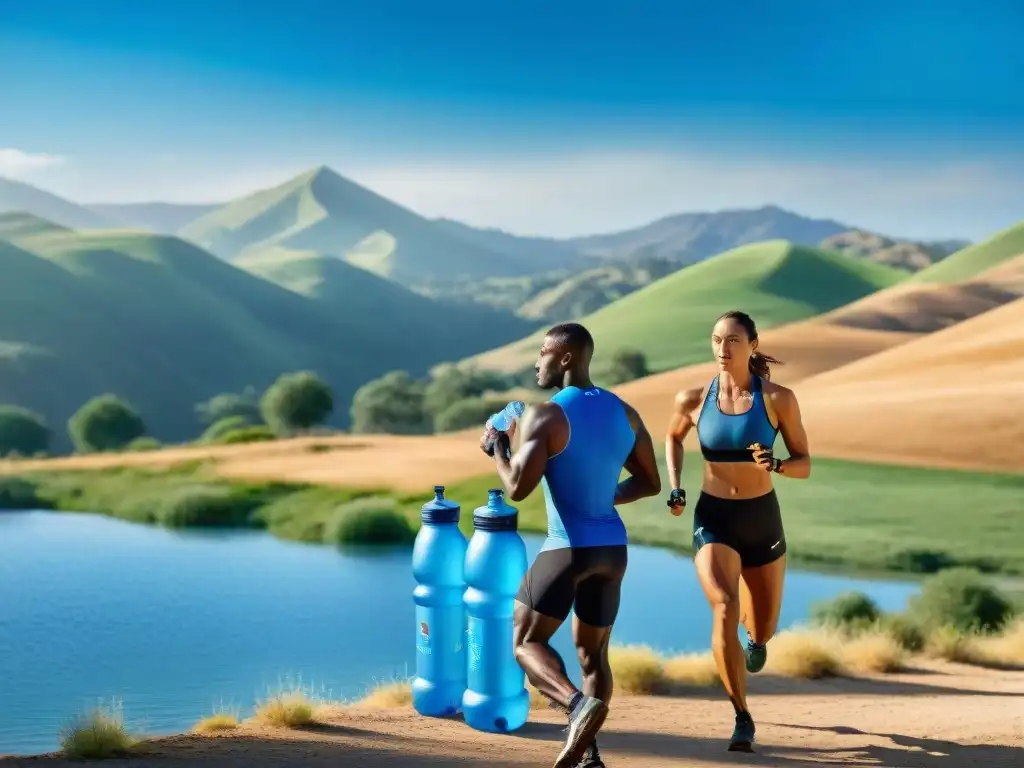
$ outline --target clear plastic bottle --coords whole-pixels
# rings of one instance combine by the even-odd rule
[[[486,422],[486,427],[492,427],[498,431],[507,432],[511,427],[513,423],[518,421],[525,411],[525,402],[521,401],[512,401],[505,406],[501,411],[492,415]]]
[[[515,595],[529,564],[525,545],[518,532],[518,511],[504,502],[503,490],[491,489],[487,504],[473,511],[474,533],[469,542],[465,561],[468,663],[467,689],[463,697],[463,714],[465,722],[476,730],[491,732],[513,732],[527,722],[529,711],[529,694],[525,687],[525,675],[514,656],[513,641],[513,616]]]
[[[428,716],[445,716],[457,713],[461,707],[467,676],[465,640],[466,618],[463,600],[465,588],[464,567],[467,542],[459,528],[460,504],[444,498],[444,486],[434,486],[435,498],[421,508],[422,525],[417,535],[413,549],[412,568],[415,581],[414,598],[416,606],[416,676],[412,684],[413,704],[418,713]]]

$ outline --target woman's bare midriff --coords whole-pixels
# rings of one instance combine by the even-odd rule
[[[715,463],[705,461],[702,490],[709,495],[724,499],[751,499],[768,494],[773,488],[769,473],[753,463]]]

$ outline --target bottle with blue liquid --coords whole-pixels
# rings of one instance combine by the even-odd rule
[[[467,547],[466,538],[459,529],[460,507],[458,503],[444,498],[444,486],[434,486],[435,498],[421,508],[422,525],[414,543],[412,568],[415,581],[414,600],[416,607],[416,676],[412,684],[413,705],[416,711],[425,716],[445,716],[457,713],[461,707],[467,676],[465,640],[466,634],[466,620],[463,599],[465,585],[463,569]]]
[[[514,656],[513,641],[513,616],[515,595],[528,566],[526,546],[518,533],[518,511],[505,503],[503,490],[491,489],[486,505],[474,510],[474,532],[469,542],[465,561],[468,665],[467,687],[462,702],[464,721],[475,730],[506,733],[517,730],[527,721],[530,703],[524,673]]]

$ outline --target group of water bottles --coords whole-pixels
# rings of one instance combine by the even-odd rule
[[[444,498],[444,486],[435,486],[435,498],[421,508],[422,525],[415,542],[413,554],[416,614],[416,676],[412,685],[414,708],[424,716],[447,716],[461,711],[465,722],[474,729],[491,732],[513,732],[527,721],[530,705],[523,672],[514,657],[512,628],[515,593],[528,567],[525,545],[518,532],[518,512],[505,502],[502,490],[490,489],[487,504],[476,509],[473,515],[474,532],[468,543],[459,528],[460,504]]]

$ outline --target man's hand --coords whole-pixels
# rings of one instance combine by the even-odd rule
[[[515,433],[516,423],[512,422],[508,432],[500,432],[493,427],[487,427],[480,436],[480,451],[489,456],[495,456],[495,446],[498,440],[504,438],[504,442],[505,448],[502,456],[508,456],[512,451],[511,447],[512,437]]]
[[[684,490],[680,489],[674,489],[670,494],[667,505],[674,516],[678,516],[682,514],[686,505],[686,495]]]
[[[498,432],[492,427],[488,427],[480,438],[480,449],[487,455],[493,457],[494,453],[495,442],[497,438]]]
[[[767,448],[758,443],[748,446],[748,449],[752,451],[754,460],[758,467],[768,472],[778,472],[781,461],[774,458],[772,448]]]
[[[496,455],[507,460],[511,455],[511,442],[509,434],[505,432],[496,431],[495,436],[492,455]]]

